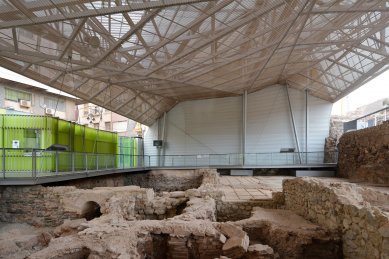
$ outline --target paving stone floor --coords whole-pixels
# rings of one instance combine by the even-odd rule
[[[226,201],[258,200],[271,199],[271,193],[277,191],[282,191],[282,183],[283,179],[292,178],[287,176],[236,176],[222,176],[220,179],[221,184],[221,188],[224,192],[226,197]]]

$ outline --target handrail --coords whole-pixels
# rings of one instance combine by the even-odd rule
[[[217,154],[192,154],[170,155],[134,155],[80,152],[60,151],[56,151],[40,149],[24,148],[15,149],[9,148],[0,148],[0,156],[4,159],[0,165],[0,172],[2,172],[3,179],[24,177],[27,178],[34,178],[50,176],[57,176],[72,173],[83,173],[113,170],[140,169],[147,169],[157,167],[161,167],[159,161],[163,160],[164,167],[222,167],[235,167],[266,166],[311,165],[328,165],[337,163],[337,152],[305,152],[281,153],[277,152],[261,153],[249,153],[243,154],[239,153]]]
[[[353,130],[357,130],[371,127],[376,126],[380,124],[389,119],[389,115],[388,113],[389,107],[386,107],[376,111],[360,117],[343,123],[343,131],[345,132]],[[373,125],[369,125],[365,120],[370,118],[375,120],[374,121]],[[383,110],[386,113],[382,114]],[[361,124],[357,122],[362,122]]]

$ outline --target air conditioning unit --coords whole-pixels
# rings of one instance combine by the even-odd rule
[[[25,107],[30,108],[31,106],[31,102],[26,100],[19,100],[19,104],[21,107]]]
[[[48,115],[54,115],[55,111],[55,110],[50,108],[46,108],[45,110],[45,114]]]

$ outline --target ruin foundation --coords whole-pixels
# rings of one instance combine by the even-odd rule
[[[283,181],[283,191],[275,190],[269,197],[236,201],[227,199],[220,182],[220,178],[214,170],[205,169],[182,175],[177,172],[152,172],[145,176],[146,183],[155,188],[143,188],[135,186],[101,187],[95,187],[90,182],[86,190],[72,186],[42,187],[5,187],[0,189],[0,202],[1,222],[26,223],[39,227],[27,235],[0,235],[0,258],[172,258],[176,259],[203,258],[370,258],[389,258],[389,193],[387,189],[362,186],[342,180],[330,179],[292,178]],[[157,183],[165,183],[164,174],[169,174],[167,189],[159,188]],[[137,181],[142,182],[139,175]]]
[[[389,184],[389,122],[385,122],[378,126],[346,133],[341,137],[338,146],[339,153],[338,174],[340,177],[352,179],[354,181],[361,181],[379,184]]]

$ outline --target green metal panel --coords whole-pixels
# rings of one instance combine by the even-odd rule
[[[79,125],[75,125],[74,128],[74,138],[73,151],[78,152],[85,152],[84,147],[84,140],[85,130],[85,126]]]
[[[128,137],[123,137],[122,135],[119,139],[119,144],[120,152],[119,150],[120,156],[120,165],[123,166],[125,167],[123,168],[129,168],[133,167],[132,150],[132,139]]]
[[[70,151],[74,151],[79,153],[74,154],[74,170],[92,170],[97,169],[97,158],[98,156],[99,169],[116,167],[118,163],[117,159],[114,155],[118,153],[118,137],[117,133],[97,130],[56,118],[42,116],[20,115],[4,115],[0,114],[0,147],[12,148],[12,140],[19,140],[20,146],[20,150],[12,149],[6,152],[6,170],[9,172],[31,172],[32,168],[32,155],[31,148],[41,149],[45,149],[54,144],[59,144],[68,146]],[[58,171],[71,171],[72,154],[63,152],[58,152],[58,159],[56,159],[56,153],[47,151],[37,151],[37,162],[36,166],[38,172],[47,173]],[[96,152],[105,154],[97,156]],[[2,171],[3,163],[0,163],[0,168]],[[4,155],[0,151],[0,156]],[[86,155],[85,152],[90,153]]]

